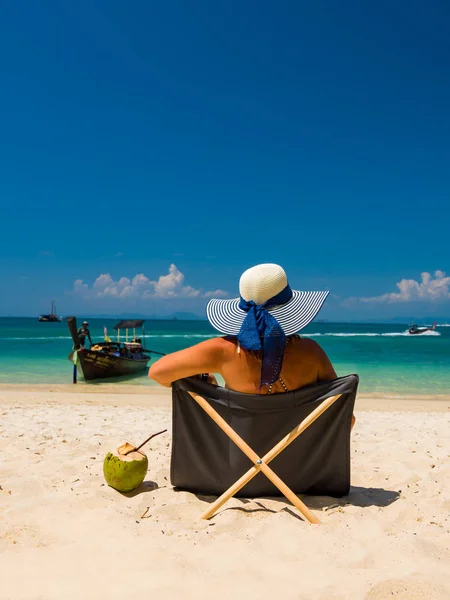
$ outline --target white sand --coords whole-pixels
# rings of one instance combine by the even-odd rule
[[[97,387],[93,393],[78,385],[77,392],[1,388],[0,395],[0,599],[117,599],[227,598],[235,596],[250,599],[280,598],[313,600],[446,599],[450,598],[450,551],[449,547],[450,483],[449,402],[443,399],[360,401],[352,447],[352,489],[348,499],[305,497],[305,501],[324,523],[315,527],[298,518],[294,509],[282,499],[232,500],[209,523],[198,519],[207,502],[191,494],[173,491],[169,482],[170,434],[160,436],[150,443],[148,480],[134,493],[122,495],[103,484],[102,461],[106,453],[126,441],[137,443],[153,432],[171,425],[169,394],[155,390],[115,394],[112,386],[106,393]],[[383,412],[366,410],[382,406]]]

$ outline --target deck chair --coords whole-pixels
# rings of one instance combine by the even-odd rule
[[[257,497],[283,495],[312,523],[320,522],[296,494],[325,495],[339,497],[346,495],[350,487],[350,429],[359,378],[354,374],[331,381],[312,385],[295,391],[270,395],[255,395],[238,393],[195,378],[182,379],[173,384],[173,427],[171,465],[171,483],[176,488],[200,494],[220,496],[201,517],[208,519],[232,496]]]

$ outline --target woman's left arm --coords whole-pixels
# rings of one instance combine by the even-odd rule
[[[148,374],[149,378],[166,387],[170,387],[173,382],[179,379],[203,373],[207,373],[220,372],[223,363],[226,343],[223,338],[213,338],[183,350],[168,355],[160,359],[150,367]]]

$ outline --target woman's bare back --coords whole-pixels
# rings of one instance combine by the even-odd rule
[[[225,381],[228,388],[245,393],[275,393],[298,389],[307,385],[336,378],[336,374],[328,358],[318,344],[312,340],[296,336],[287,341],[280,378],[271,387],[267,386],[260,387],[261,369],[261,359],[254,354],[238,347],[236,338],[223,338],[227,345],[225,352],[229,359],[224,362],[221,374]]]
[[[260,387],[261,369],[261,361],[255,354],[238,347],[236,337],[221,337],[211,339],[186,349],[164,357],[154,364],[149,371],[149,377],[163,385],[170,386],[174,380],[204,372],[221,374],[228,388],[245,393],[260,393],[265,394],[269,392],[269,386]],[[285,349],[282,370],[280,376],[285,386],[279,380],[272,385],[272,393],[298,389],[307,385],[336,378],[336,374],[326,354],[314,340],[296,336],[288,340]]]

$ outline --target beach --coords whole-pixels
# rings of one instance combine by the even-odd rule
[[[211,499],[173,490],[169,478],[171,439],[171,392],[162,388],[106,384],[97,386],[2,384],[0,388],[0,599],[121,598],[226,598],[237,595],[252,599],[273,598],[324,600],[401,598],[406,600],[450,598],[450,586],[447,575],[450,565],[449,539],[450,483],[450,396],[360,395],[355,408],[357,422],[352,434],[352,488],[347,498],[304,497],[305,502],[323,523],[311,526],[282,498],[232,499],[208,522],[198,518]],[[152,440],[148,447],[149,469],[145,482],[134,492],[122,495],[106,485],[101,471],[104,455],[126,441],[137,444],[153,432],[166,428],[169,432]]]

